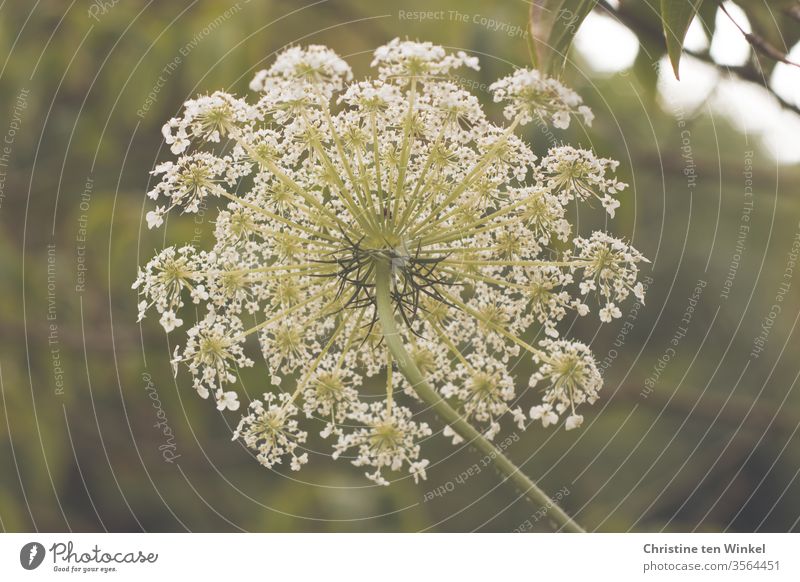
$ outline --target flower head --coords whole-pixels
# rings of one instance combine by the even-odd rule
[[[590,125],[594,117],[590,109],[584,105],[580,96],[557,80],[543,75],[536,69],[518,69],[511,75],[497,81],[490,86],[495,102],[507,102],[504,113],[509,120],[519,117],[522,125],[532,121],[535,117],[542,118],[549,117],[555,127],[566,129],[569,125],[571,115],[577,115],[583,118],[584,123]]]
[[[144,268],[139,270],[139,274],[132,287],[145,299],[139,303],[139,322],[144,318],[148,309],[155,307],[158,313],[162,314],[161,323],[168,332],[182,324],[181,320],[176,317],[176,313],[184,304],[185,291],[192,291],[200,279],[206,256],[191,246],[177,247],[169,247],[164,249],[147,263]]]
[[[270,68],[258,72],[250,84],[250,90],[270,92],[275,88],[285,91],[291,91],[299,87],[310,86],[323,87],[330,90],[341,90],[345,82],[352,80],[352,72],[348,64],[329,48],[321,45],[313,45],[306,47],[295,46],[285,50],[279,54]]]
[[[642,283],[637,281],[639,272],[638,263],[649,262],[644,256],[621,240],[613,237],[601,231],[596,231],[588,238],[577,237],[574,241],[574,259],[583,269],[583,280],[580,286],[581,294],[586,295],[596,293],[599,301],[605,301],[605,306],[600,312],[601,320],[608,321],[621,316],[621,312],[614,302],[622,302],[632,293],[640,302],[644,302],[644,289]]]
[[[405,85],[412,78],[428,78],[445,76],[454,69],[464,66],[477,70],[479,69],[477,57],[470,57],[463,51],[453,54],[446,52],[444,48],[428,42],[402,41],[396,38],[375,51],[372,66],[377,67],[380,79],[389,79]]]
[[[257,399],[250,403],[251,412],[242,417],[233,435],[234,440],[241,438],[247,446],[256,451],[259,462],[267,468],[282,462],[284,457],[289,456],[291,469],[297,471],[309,460],[306,452],[297,454],[297,449],[307,440],[307,433],[299,429],[296,417],[297,409],[291,402],[288,394],[276,395],[272,393],[265,393],[263,402]]]
[[[230,173],[230,159],[217,157],[208,153],[196,153],[191,155],[183,156],[175,163],[171,162],[166,162],[156,167],[152,174],[158,175],[163,174],[162,180],[148,194],[152,199],[167,198],[171,208],[181,205],[187,212],[198,212],[203,201],[210,196],[221,196],[225,191],[222,182],[226,173]],[[167,211],[162,210],[157,213],[162,217]],[[232,184],[235,180],[227,179],[228,185]],[[155,224],[160,224],[160,220],[152,220]]]
[[[340,435],[338,441],[334,446],[334,459],[350,449],[355,449],[356,458],[352,461],[355,466],[368,466],[375,470],[365,475],[380,486],[389,484],[382,474],[382,470],[386,468],[396,471],[405,465],[416,481],[420,478],[425,479],[425,469],[428,464],[427,460],[419,461],[420,447],[418,443],[420,438],[429,436],[432,432],[426,423],[417,423],[412,420],[413,413],[408,408],[402,407],[385,408],[382,403],[373,403],[369,408],[361,411],[354,418],[361,421],[365,426],[355,431]]]
[[[555,423],[558,416],[568,410],[574,418],[576,407],[585,402],[592,404],[597,400],[599,391],[602,386],[602,379],[593,356],[587,346],[581,343],[562,340],[543,340],[540,345],[544,348],[547,355],[542,357],[539,369],[531,376],[529,384],[532,388],[543,382],[544,386],[543,406],[532,408],[531,416],[534,420],[541,419],[544,425]],[[573,419],[567,429],[575,428],[580,425]]]
[[[179,154],[185,151],[190,145],[192,140],[212,142],[218,142],[225,137],[235,128],[238,123],[245,122],[252,118],[255,114],[254,108],[245,102],[226,93],[218,91],[211,95],[203,96],[187,101],[184,105],[184,115],[180,118],[174,118],[164,125],[162,131],[166,143],[171,146],[172,153]]]
[[[606,173],[615,171],[619,164],[616,160],[596,157],[593,152],[574,148],[570,146],[562,146],[552,149],[542,161],[543,176],[549,190],[555,193],[563,204],[575,199],[583,201],[593,198],[599,200],[608,213],[613,219],[615,209],[620,205],[615,196],[628,186]]]
[[[148,227],[159,227],[167,213],[179,209],[191,214],[217,207],[212,248],[168,247],[145,265],[134,284],[140,295],[140,317],[154,308],[168,332],[191,320],[185,304],[202,313],[175,351],[173,364],[188,368],[200,397],[213,396],[219,411],[234,410],[240,406],[235,385],[240,368],[253,365],[248,346],[258,343],[273,389],[250,405],[235,432],[268,468],[288,458],[292,470],[306,463],[304,424],[318,424],[322,436],[332,440],[333,457],[348,457],[376,483],[387,484],[390,470],[424,480],[429,463],[421,455],[420,442],[433,433],[426,423],[415,421],[416,387],[400,370],[387,345],[377,308],[377,273],[387,273],[391,306],[410,359],[428,382],[488,439],[509,423],[525,429],[524,402],[536,400],[529,416],[548,427],[567,411],[566,428],[578,428],[583,418],[574,410],[597,399],[602,380],[587,345],[561,338],[561,323],[570,315],[587,315],[595,305],[603,322],[620,316],[619,306],[631,292],[642,300],[642,286],[636,281],[643,256],[623,241],[601,232],[574,237],[567,217],[572,206],[598,200],[611,212],[624,185],[612,176],[617,163],[565,146],[552,149],[541,162],[514,129],[536,117],[564,128],[573,114],[589,122],[591,114],[574,92],[535,71],[521,70],[493,85],[496,100],[506,102],[507,127],[493,122],[476,97],[448,77],[455,68],[478,68],[477,58],[427,43],[395,40],[374,51],[378,78],[354,81],[348,64],[327,47],[290,47],[253,79],[254,102],[219,92],[187,102],[182,116],[168,121],[163,132],[178,159],[155,168],[160,181],[149,194],[159,204],[147,216]],[[529,388],[521,387],[513,369],[522,357],[536,366]],[[456,445],[465,440],[454,423],[441,432]],[[522,338],[537,328],[549,339],[532,343]],[[376,400],[371,392],[376,384],[385,387],[385,397]]]

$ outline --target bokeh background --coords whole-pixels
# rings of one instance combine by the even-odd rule
[[[159,129],[187,97],[221,88],[244,94],[249,80],[281,47],[293,43],[326,43],[350,61],[357,75],[368,74],[371,50],[396,36],[420,38],[481,55],[482,70],[467,78],[495,118],[501,115],[487,93],[488,83],[529,62],[524,32],[528,5],[523,1],[431,0],[227,1],[39,0],[0,3],[0,244],[0,530],[9,531],[550,531],[548,520],[489,468],[467,479],[456,479],[479,458],[436,437],[422,445],[432,464],[428,481],[416,486],[407,477],[386,488],[371,486],[359,469],[325,456],[326,444],[312,440],[312,460],[301,473],[263,470],[229,434],[239,415],[223,415],[196,397],[185,375],[171,376],[168,339],[153,318],[136,324],[136,297],[130,287],[138,266],[165,244],[193,239],[206,245],[212,215],[171,219],[167,229],[148,231],[143,223],[152,166],[167,157]],[[588,529],[602,531],[797,531],[800,514],[799,386],[800,267],[796,264],[800,232],[800,134],[797,115],[781,109],[768,95],[688,58],[680,85],[671,77],[658,52],[639,46],[605,18],[592,16],[581,32],[563,76],[596,111],[594,126],[547,133],[531,123],[523,133],[539,152],[560,141],[587,146],[621,161],[620,176],[631,185],[613,222],[589,210],[576,217],[582,232],[598,224],[630,240],[652,260],[647,304],[625,306],[623,318],[600,328],[595,319],[575,322],[571,333],[590,343],[605,372],[605,392],[578,432],[532,426],[506,452]],[[242,377],[249,388],[266,386],[265,369],[257,367]],[[442,11],[442,18],[417,19],[406,14],[417,10]],[[737,50],[734,42],[715,50],[724,56]]]

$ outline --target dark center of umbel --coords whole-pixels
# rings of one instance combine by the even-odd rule
[[[394,240],[394,237],[363,237],[355,241],[343,233],[341,238],[345,244],[320,262],[334,266],[332,273],[326,274],[338,278],[337,293],[341,301],[341,309],[362,308],[376,304],[375,289],[376,264],[387,264],[391,267],[392,285],[392,298],[397,311],[409,326],[421,308],[421,300],[426,296],[443,303],[447,302],[441,293],[441,289],[457,284],[449,277],[445,277],[442,269],[437,268],[447,255],[433,256],[421,254],[421,247],[409,249],[404,241]]]

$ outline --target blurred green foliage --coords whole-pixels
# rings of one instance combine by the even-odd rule
[[[494,117],[501,114],[485,91],[488,84],[528,58],[525,38],[475,23],[474,14],[524,28],[528,9],[524,2],[339,0],[309,4],[292,1],[119,2],[6,2],[0,11],[2,134],[10,126],[21,90],[28,90],[11,153],[0,213],[0,406],[0,527],[7,531],[247,530],[256,531],[511,531],[531,520],[534,530],[548,531],[547,520],[533,521],[536,510],[488,469],[460,484],[454,479],[479,460],[475,451],[454,449],[441,437],[423,444],[431,465],[428,481],[418,486],[406,478],[385,489],[371,486],[358,469],[326,457],[327,443],[313,438],[311,462],[301,473],[264,470],[229,435],[237,415],[223,416],[195,395],[184,375],[172,379],[169,342],[153,319],[136,324],[136,294],[129,288],[138,266],[163,244],[191,239],[199,227],[202,246],[212,219],[172,218],[168,230],[148,231],[142,225],[151,167],[166,156],[159,128],[189,96],[222,88],[243,94],[251,75],[287,43],[323,43],[350,59],[358,75],[367,73],[372,48],[396,36],[416,37],[482,54],[482,70],[470,78]],[[634,73],[597,77],[576,58],[564,74],[595,110],[597,120],[589,133],[577,128],[553,138],[583,145],[620,160],[621,178],[632,184],[610,229],[628,238],[653,261],[647,306],[602,329],[589,319],[575,322],[572,332],[592,345],[598,360],[610,360],[602,401],[586,413],[586,427],[572,433],[533,426],[507,452],[549,491],[569,490],[562,504],[590,530],[796,530],[800,506],[796,329],[800,281],[795,279],[759,359],[748,357],[782,280],[800,216],[798,168],[781,166],[721,118],[697,114],[681,125]],[[743,255],[727,299],[721,298],[742,223],[745,152],[753,149],[754,207]],[[647,398],[640,391],[668,348],[699,279],[707,282],[689,327]],[[176,462],[165,462],[154,395],[175,437]],[[255,395],[265,383],[262,366],[242,374],[245,390]],[[543,153],[552,140],[533,124],[524,135]],[[689,188],[684,143],[688,133],[697,186]],[[400,15],[421,10],[445,11],[443,20],[419,20]],[[599,212],[578,216],[581,231],[601,224]],[[425,493],[442,487],[447,493],[425,502]],[[626,321],[634,322],[621,343],[618,336]],[[63,394],[59,390],[56,366],[63,372]],[[449,17],[450,10],[468,15],[467,20]]]

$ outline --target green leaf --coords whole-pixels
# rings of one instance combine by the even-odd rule
[[[682,52],[682,45],[691,22],[704,0],[661,0],[661,15],[667,50],[676,78],[679,79],[679,65]]]
[[[597,0],[532,0],[529,15],[529,46],[533,62],[536,67],[548,73],[564,66],[568,49],[580,25],[597,3]]]
[[[715,31],[716,15],[718,8],[718,2],[715,0],[703,0],[698,8],[697,13],[701,23],[710,42]]]

